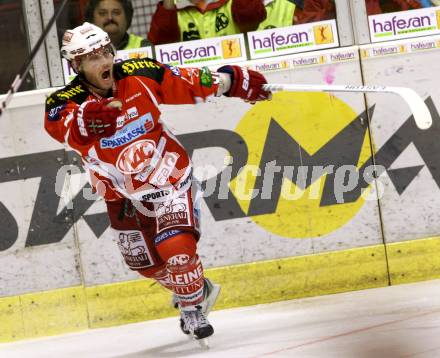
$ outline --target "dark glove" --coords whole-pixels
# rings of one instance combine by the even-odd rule
[[[89,141],[112,136],[116,131],[117,117],[121,115],[121,110],[122,104],[120,101],[113,98],[109,98],[98,101],[89,101],[79,107],[77,114],[77,125],[79,133],[81,136],[83,141]]]
[[[270,92],[263,90],[262,85],[267,83],[265,77],[259,72],[237,66],[227,65],[219,68],[216,72],[228,73],[231,77],[231,87],[228,92],[224,93],[225,96],[234,97],[238,97],[250,102],[252,102],[269,99],[271,96]]]

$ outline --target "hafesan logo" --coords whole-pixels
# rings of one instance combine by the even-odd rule
[[[313,27],[314,35],[316,44],[328,44],[333,43],[333,34],[331,25],[325,24],[327,25],[318,25]]]
[[[240,57],[241,55],[241,50],[240,43],[239,39],[229,38],[230,39],[222,40],[221,44],[222,46],[223,58],[227,59],[232,58]]]
[[[298,185],[298,176],[290,180],[283,178],[281,184],[272,186],[271,191],[281,193],[274,204],[275,209],[273,213],[258,215],[252,214],[252,192],[256,185],[257,177],[255,169],[260,167],[265,158],[273,158],[274,151],[269,155],[272,146],[281,149],[278,158],[285,163],[292,157],[290,151],[294,148],[293,141],[299,142],[298,151],[302,151],[303,166],[313,166],[312,162],[317,158],[321,161],[334,162],[340,155],[324,147],[332,141],[337,142],[338,137],[358,116],[351,107],[336,97],[322,93],[302,93],[280,92],[274,94],[272,101],[261,102],[252,107],[241,120],[236,129],[248,145],[248,161],[242,171],[230,184],[231,191],[237,199],[243,211],[258,225],[270,232],[288,238],[306,238],[323,236],[339,228],[351,220],[361,208],[365,201],[361,195],[355,202],[326,205],[322,205],[323,189],[329,174],[324,174],[308,186]],[[356,128],[359,145],[355,148],[343,148],[344,151],[353,150],[353,165],[360,168],[371,156],[368,132],[360,127]],[[282,132],[283,143],[268,143],[270,137],[273,141],[273,127]]]

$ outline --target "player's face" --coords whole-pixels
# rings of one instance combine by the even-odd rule
[[[113,64],[114,56],[111,47],[108,46],[87,54],[80,57],[80,70],[85,76],[88,81],[96,87],[105,90],[111,89],[114,81],[113,74]]]
[[[116,0],[101,0],[95,9],[93,14],[94,24],[98,26],[108,33],[111,36],[118,34],[122,35],[126,32],[127,28],[127,22],[124,10],[121,3]]]

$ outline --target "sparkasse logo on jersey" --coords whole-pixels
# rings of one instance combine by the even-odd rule
[[[125,125],[122,129],[117,131],[114,135],[108,138],[102,138],[100,141],[100,145],[102,149],[111,148],[115,148],[126,144],[134,140],[142,135],[147,133],[152,127],[153,119],[151,113],[147,113],[141,117],[137,120]],[[128,116],[131,115],[127,112]],[[137,110],[136,113],[137,116]]]

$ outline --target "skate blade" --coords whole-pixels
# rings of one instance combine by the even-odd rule
[[[210,348],[209,343],[209,338],[203,338],[201,339],[196,339],[196,340],[199,344],[202,349],[207,350]]]

